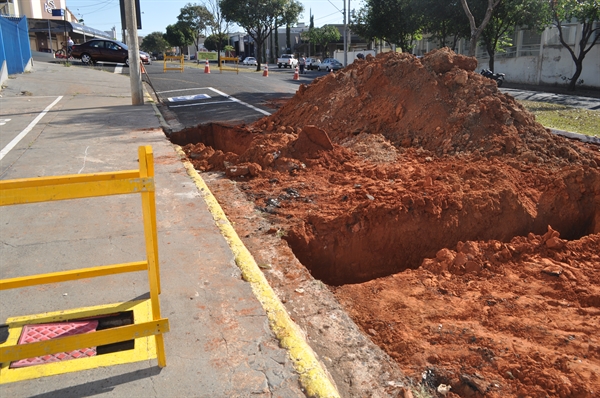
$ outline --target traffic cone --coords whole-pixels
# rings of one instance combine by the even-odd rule
[[[296,66],[294,75],[293,80],[299,80],[299,75],[298,66],[297,68]]]
[[[207,58],[205,65],[204,73],[206,73],[210,74],[209,60]]]
[[[146,72],[145,68],[142,61],[140,61],[140,67],[141,73],[145,74]]]
[[[263,73],[263,77],[268,77],[268,65],[265,65]]]
[[[334,74],[334,70],[332,69],[330,69],[330,74],[334,75],[332,74]]]

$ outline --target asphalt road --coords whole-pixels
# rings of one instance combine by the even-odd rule
[[[185,67],[183,73],[176,71],[163,71],[163,64],[158,62],[145,67],[149,81],[162,104],[175,114],[178,120],[184,127],[213,122],[225,122],[234,124],[249,123],[274,112],[273,101],[291,98],[297,90],[300,84],[308,84],[317,77],[326,74],[326,72],[309,71],[305,74],[299,76],[299,80],[293,80],[294,70],[274,67],[269,68],[268,77],[264,77],[262,72],[256,72],[255,66],[240,66],[239,73],[224,70],[221,74],[215,64],[210,65],[210,74],[204,73],[204,65]]]

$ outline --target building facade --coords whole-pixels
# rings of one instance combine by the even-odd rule
[[[75,15],[68,9],[66,0],[0,0],[0,14],[15,17],[24,16],[28,19],[30,44],[32,51],[45,52],[54,52],[62,48],[68,36],[76,43],[82,43],[94,37],[99,37],[112,39],[116,38],[116,31],[106,32],[94,29],[79,23]],[[53,10],[64,10],[63,15],[53,15]]]

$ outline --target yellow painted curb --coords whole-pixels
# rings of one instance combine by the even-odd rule
[[[309,397],[330,398],[339,398],[340,396],[331,378],[323,366],[316,358],[314,351],[307,343],[298,325],[292,321],[284,307],[269,284],[252,255],[244,245],[227,218],[224,212],[204,181],[189,161],[184,160],[184,165],[188,173],[202,194],[215,221],[229,245],[234,255],[235,260],[242,273],[243,278],[250,283],[253,291],[265,310],[272,330],[280,341],[281,346],[287,350],[300,377],[300,381]],[[174,145],[183,160],[186,156],[181,147]]]

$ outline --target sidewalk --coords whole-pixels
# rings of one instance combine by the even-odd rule
[[[0,98],[0,119],[13,119],[1,127],[5,137],[13,129],[17,133],[58,97],[64,96],[0,162],[1,180],[137,169],[137,147],[150,144],[154,150],[157,217],[162,293],[160,297],[162,316],[170,320],[170,332],[165,335],[167,367],[160,369],[154,359],[1,384],[0,395],[14,397],[76,397],[98,395],[116,397],[304,397],[304,387],[288,352],[284,350],[270,328],[267,314],[248,282],[244,281],[231,248],[214,221],[204,196],[190,177],[176,150],[160,128],[159,116],[152,105],[131,106],[128,77],[86,68],[36,62],[32,73],[22,74],[8,80]],[[137,196],[129,195],[15,206],[0,207],[0,279],[145,259],[140,201]],[[30,288],[0,291],[0,323],[11,317],[147,299],[148,281],[140,272]],[[3,364],[0,383],[7,372]],[[2,138],[2,149],[8,143]]]

